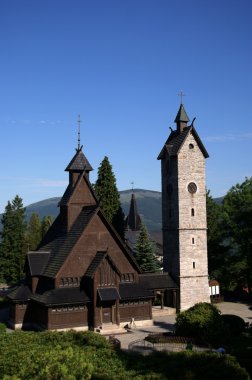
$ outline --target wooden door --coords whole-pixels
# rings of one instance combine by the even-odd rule
[[[106,307],[104,308],[103,306],[102,311],[102,323],[111,323],[112,321],[112,316],[111,307]]]

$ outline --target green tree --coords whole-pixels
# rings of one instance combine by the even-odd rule
[[[41,224],[38,213],[34,212],[31,216],[29,221],[27,234],[27,238],[29,246],[29,250],[36,250],[37,247],[41,240]]]
[[[222,269],[227,251],[225,244],[223,244],[224,238],[223,215],[223,210],[222,205],[217,204],[214,200],[210,194],[209,190],[206,197],[207,217],[207,229],[208,227],[207,235],[208,255],[209,271],[210,277],[218,279],[223,282],[223,273]]]
[[[121,226],[124,226],[124,215],[120,203],[120,196],[116,185],[116,181],[115,176],[112,170],[112,165],[111,165],[107,156],[105,156],[98,169],[98,177],[96,182],[94,186],[96,194],[99,199],[101,208],[104,213],[108,219],[113,225],[122,238],[124,238],[124,228]]]
[[[223,206],[224,218],[225,236],[229,252],[228,260],[229,266],[231,269],[231,273],[238,286],[247,286],[250,293],[251,293],[252,281],[252,177],[250,178],[246,178],[244,182],[236,185],[231,188],[224,199]]]
[[[23,276],[23,271],[25,258],[25,254],[27,250],[26,232],[25,209],[22,203],[22,199],[17,195],[12,202],[8,202],[3,215],[2,220],[3,229],[1,233],[0,256],[1,278],[8,283],[17,283]]]
[[[161,268],[160,267],[158,260],[156,258],[156,248],[155,244],[150,237],[144,223],[141,223],[141,226],[139,235],[136,243],[135,250],[135,257],[137,261],[139,266],[143,272],[154,272]]]
[[[41,222],[41,238],[43,238],[46,234],[48,230],[51,226],[53,222],[53,218],[49,215],[50,216],[44,216]]]

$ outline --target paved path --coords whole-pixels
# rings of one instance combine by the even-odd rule
[[[174,331],[174,327],[176,316],[175,315],[171,316],[156,317],[154,321],[154,325],[149,327],[137,328],[132,329],[131,332],[125,334],[119,335],[114,336],[121,341],[121,349],[128,349],[128,345],[134,341],[138,340],[143,339],[150,333],[157,333],[161,332]],[[247,322],[252,323],[252,304],[228,302],[224,302],[216,305],[222,314],[234,314],[239,316],[243,318]]]

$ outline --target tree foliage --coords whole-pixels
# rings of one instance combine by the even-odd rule
[[[24,274],[23,271],[26,251],[27,251],[26,231],[25,210],[23,206],[22,199],[17,195],[12,202],[8,202],[3,215],[2,220],[3,229],[1,233],[0,254],[0,261],[1,281],[8,283],[15,283],[21,280]]]
[[[94,186],[96,193],[99,199],[101,208],[104,213],[108,219],[113,225],[119,234],[123,239],[124,235],[124,215],[121,207],[120,200],[120,196],[116,184],[116,179],[112,169],[112,167],[107,156],[105,156],[98,169],[98,177],[96,182]]]
[[[0,360],[0,379],[9,380],[27,380],[42,379],[48,380],[67,379],[72,380],[95,379],[99,380],[152,379],[161,380],[169,378],[169,380],[185,379],[196,380],[217,380],[227,378],[234,380],[248,380],[249,377],[245,369],[241,368],[235,358],[228,355],[219,356],[214,354],[187,352],[171,353],[158,352],[148,356],[148,361],[145,356],[134,353],[121,352],[114,349],[104,337],[91,332],[36,332],[19,332],[0,334],[0,346],[5,348],[1,351]]]
[[[223,289],[232,290],[246,286],[251,293],[252,283],[252,178],[246,178],[244,182],[236,185],[232,187],[224,198],[222,206],[215,204],[208,192],[207,203],[208,233],[208,246],[209,268],[210,276],[219,280]]]
[[[156,246],[155,244],[150,237],[146,228],[143,222],[141,223],[140,232],[136,243],[135,250],[135,257],[137,261],[139,266],[143,272],[154,272],[160,269],[160,265],[156,257]]]
[[[243,183],[232,187],[225,197],[223,204],[223,209],[225,225],[225,236],[228,241],[230,260],[239,270],[236,274],[236,278],[239,286],[247,286],[250,293],[251,292],[252,284],[252,176],[249,180],[247,177]]]
[[[220,339],[221,341],[224,330],[224,324],[221,318],[219,310],[211,304],[205,303],[198,303],[192,307],[187,310],[180,313],[176,318],[176,335],[184,336],[197,339],[205,343],[218,344]]]
[[[28,250],[36,250],[37,247],[40,241],[52,223],[52,218],[49,216],[43,218],[41,223],[37,213],[33,213],[28,224],[26,221],[26,211],[23,206],[22,199],[17,195],[13,200],[8,202],[5,208],[5,211],[2,217],[2,230],[0,233],[0,281],[9,284],[14,284],[19,282],[24,276],[23,270],[24,270],[25,257]]]
[[[28,242],[29,250],[35,250],[40,242],[41,240],[41,224],[38,213],[34,212],[31,216],[28,224],[27,237]]]

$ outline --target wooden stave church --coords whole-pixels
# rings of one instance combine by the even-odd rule
[[[59,330],[73,329],[80,330],[99,330],[109,325],[120,328],[128,324],[133,320],[137,326],[152,323],[152,303],[157,291],[166,296],[167,301],[172,306],[177,308],[177,298],[178,287],[168,273],[143,274],[137,264],[128,245],[121,239],[100,209],[99,202],[89,180],[89,173],[92,169],[79,144],[76,153],[65,170],[69,172],[69,184],[59,204],[60,212],[36,251],[28,252],[25,265],[26,276],[24,282],[13,290],[8,296],[11,302],[10,317],[9,323],[12,328]]]

